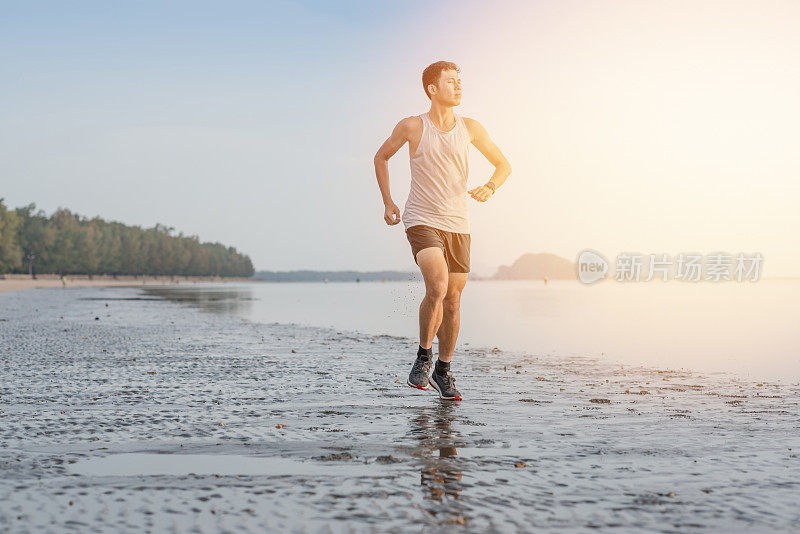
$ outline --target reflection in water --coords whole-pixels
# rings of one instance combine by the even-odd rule
[[[455,502],[459,500],[462,489],[462,473],[457,456],[456,439],[458,434],[451,430],[457,404],[443,401],[436,405],[420,408],[418,414],[409,420],[411,437],[417,442],[411,454],[420,460],[421,464],[420,482],[423,489],[423,498],[427,511],[441,520],[452,523],[462,523],[466,521],[467,507]]]
[[[227,285],[221,286],[205,285],[194,287],[167,286],[155,287],[143,287],[142,289],[148,294],[184,304],[188,304],[206,311],[217,313],[233,313],[240,314],[249,312],[252,306],[252,301],[257,300],[253,295],[252,288],[244,286],[240,287]]]

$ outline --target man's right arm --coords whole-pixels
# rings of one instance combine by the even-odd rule
[[[389,225],[397,225],[400,221],[400,211],[393,201],[391,197],[389,182],[388,160],[410,139],[413,128],[413,118],[409,117],[402,120],[397,124],[389,138],[385,141],[379,149],[374,158],[375,172],[378,183],[385,207],[384,220]]]

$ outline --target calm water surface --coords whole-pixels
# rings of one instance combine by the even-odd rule
[[[791,382],[800,381],[800,334],[796,325],[800,310],[800,280],[763,280],[756,283],[621,283],[610,281],[586,287],[578,282],[556,281],[545,286],[541,281],[469,281],[462,296],[460,343],[521,351],[533,354],[600,356],[610,361],[672,369],[683,368],[709,373],[728,372],[760,380]],[[154,290],[210,310],[240,315],[254,321],[326,326],[367,333],[416,337],[418,330],[418,307],[425,290],[422,282],[350,283],[252,283]]]

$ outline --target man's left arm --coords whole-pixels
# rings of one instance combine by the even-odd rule
[[[501,151],[491,139],[483,126],[477,120],[466,118],[464,120],[470,135],[472,144],[480,151],[495,168],[495,170],[487,184],[473,189],[468,192],[473,198],[481,202],[488,200],[493,194],[506,180],[511,173],[511,166]]]

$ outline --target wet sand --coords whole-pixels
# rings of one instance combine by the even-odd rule
[[[210,313],[167,299],[169,291],[149,292],[131,287],[12,292],[0,296],[1,383],[0,393],[0,523],[5,531],[192,532],[277,531],[316,532],[422,530],[493,532],[525,531],[790,532],[800,529],[797,497],[800,492],[800,386],[747,382],[724,374],[706,375],[661,369],[622,367],[591,359],[540,357],[487,348],[458,346],[452,367],[465,400],[454,404],[404,385],[416,345],[414,339],[281,324],[258,324],[225,314]]]

